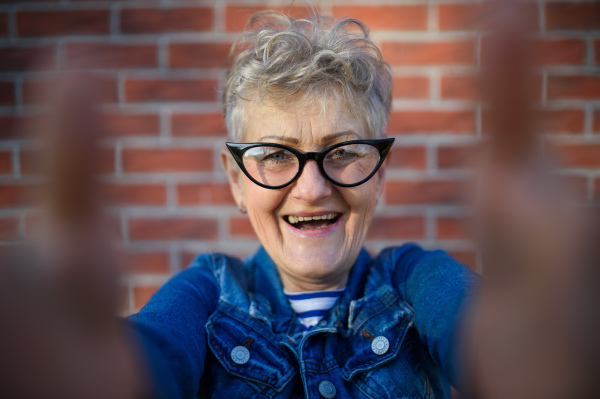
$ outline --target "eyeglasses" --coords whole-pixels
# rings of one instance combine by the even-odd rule
[[[393,144],[394,138],[373,140],[353,140],[338,143],[327,148],[320,152],[301,152],[286,145],[271,143],[226,143],[228,149],[239,166],[246,176],[259,186],[270,189],[278,189],[290,185],[302,172],[307,160],[314,160],[317,164],[321,173],[332,183],[342,187],[353,187],[365,183],[376,173],[383,163]]]

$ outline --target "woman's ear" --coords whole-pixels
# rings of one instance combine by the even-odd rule
[[[246,204],[245,189],[242,180],[243,179],[241,170],[235,162],[230,153],[226,149],[222,149],[220,153],[221,162],[227,174],[230,187],[232,195],[236,204]]]

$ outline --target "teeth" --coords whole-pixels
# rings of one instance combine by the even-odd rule
[[[291,216],[293,215],[288,216],[288,219],[289,223],[294,224],[299,223],[297,222],[316,220],[326,220],[333,219],[335,218],[337,214],[335,213],[330,213],[330,214],[315,216]]]

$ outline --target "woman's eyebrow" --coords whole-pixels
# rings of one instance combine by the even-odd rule
[[[267,139],[274,139],[274,140],[286,142],[294,144],[298,144],[300,142],[298,139],[291,137],[283,136],[271,135],[267,135],[269,136],[264,136],[260,138],[259,142],[263,142]]]

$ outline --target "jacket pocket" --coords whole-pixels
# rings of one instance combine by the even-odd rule
[[[261,325],[250,320],[243,320],[250,317],[232,309],[225,309],[227,305],[220,304],[216,311],[211,317],[206,325],[208,345],[213,356],[216,364],[206,364],[212,370],[206,370],[211,380],[203,379],[206,384],[212,385],[208,389],[213,397],[234,397],[239,398],[262,397],[273,397],[285,390],[296,373],[296,369],[285,352],[270,340],[268,332],[261,329]]]
[[[354,383],[361,392],[371,398],[401,398],[405,399],[428,398],[429,394],[428,380],[418,360],[414,346],[413,334],[409,333],[413,327],[414,311],[407,303],[403,302],[395,292],[387,287],[381,287],[373,298],[364,298],[356,305],[357,311],[352,323],[354,337],[352,345],[352,354],[346,361],[341,371],[343,379]],[[375,298],[380,298],[378,303]]]

